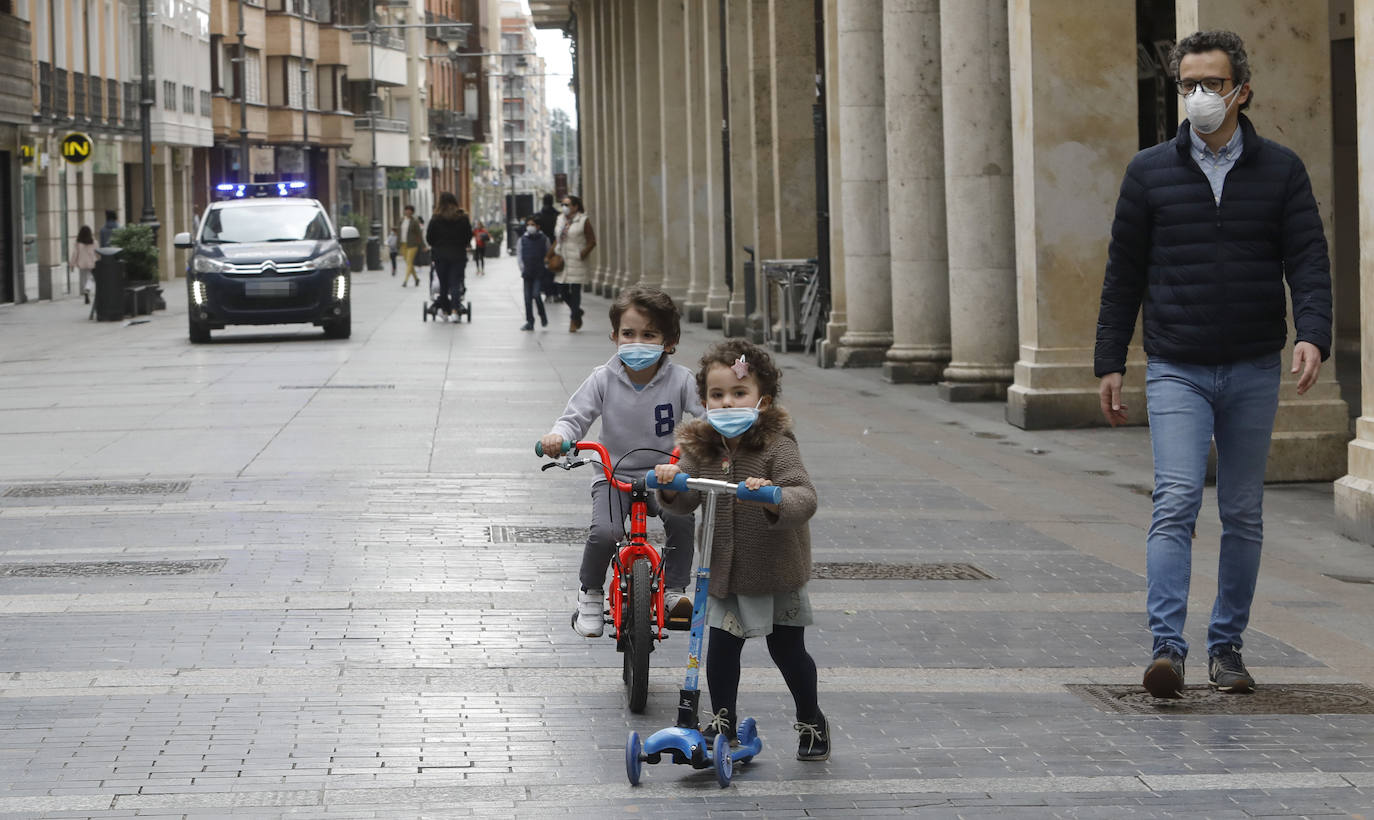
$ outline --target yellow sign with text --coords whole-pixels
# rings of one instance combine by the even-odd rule
[[[90,158],[93,152],[93,144],[89,136],[83,133],[73,132],[65,136],[61,143],[60,149],[63,157],[69,162],[76,164],[84,163]]]

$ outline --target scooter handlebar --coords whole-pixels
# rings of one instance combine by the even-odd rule
[[[560,455],[566,454],[574,449],[575,443],[564,439]],[[537,456],[542,457],[546,454],[545,453],[542,445],[542,441],[537,441],[535,445],[535,452]]]
[[[716,493],[733,491],[737,499],[765,503],[780,504],[782,499],[782,488],[775,485],[762,486],[757,490],[749,490],[745,482],[735,484],[707,479],[693,478],[684,473],[678,472],[670,484],[662,484],[658,481],[654,470],[648,470],[646,477],[646,486],[650,489],[664,489],[674,491],[685,491],[691,489]]]

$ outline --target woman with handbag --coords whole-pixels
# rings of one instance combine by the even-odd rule
[[[440,294],[435,306],[442,312],[443,321],[451,321],[454,304],[461,304],[465,290],[464,271],[467,260],[467,251],[472,239],[472,228],[469,219],[452,192],[442,192],[439,197],[437,206],[425,234],[425,239],[430,248],[434,267],[440,283]]]
[[[95,242],[93,232],[90,226],[82,225],[79,229],[68,258],[69,268],[76,268],[79,272],[79,288],[83,294],[85,303],[90,304],[90,296],[93,279],[92,275],[97,259]],[[67,285],[70,287],[70,278]]]
[[[582,327],[581,291],[588,278],[587,258],[596,245],[596,236],[579,197],[569,194],[562,199],[562,214],[558,218],[555,229],[555,245],[546,258],[546,267],[556,275],[556,280],[562,284],[564,299],[570,310],[570,332],[575,332]]]

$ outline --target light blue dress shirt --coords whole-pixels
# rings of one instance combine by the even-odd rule
[[[1225,177],[1241,156],[1243,147],[1242,130],[1238,125],[1232,136],[1219,152],[1214,154],[1198,134],[1190,127],[1189,132],[1194,158],[1210,183],[1214,196],[1214,203],[1219,205]]]

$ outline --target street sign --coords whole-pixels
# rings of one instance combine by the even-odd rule
[[[72,132],[65,136],[61,144],[60,149],[63,156],[69,163],[80,164],[88,160],[93,152],[93,143],[88,135],[78,132]]]

